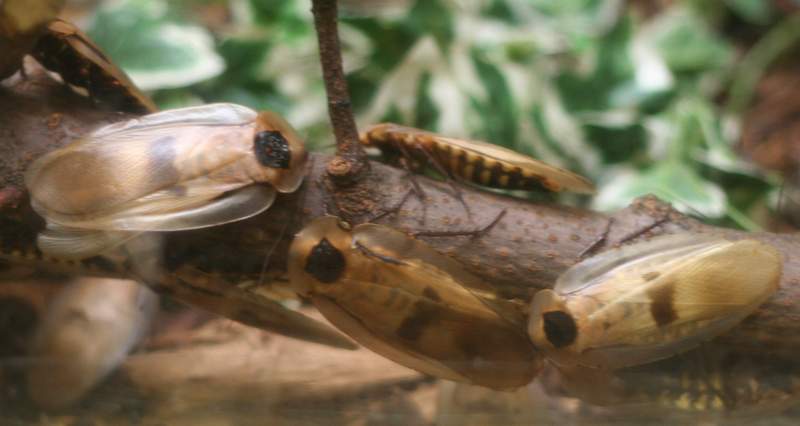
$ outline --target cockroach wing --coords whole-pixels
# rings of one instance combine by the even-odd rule
[[[754,240],[730,241],[686,235],[662,237],[616,250],[611,250],[577,265],[563,275],[553,291],[543,291],[534,296],[529,333],[538,346],[543,346],[557,362],[612,369],[652,362],[686,351],[729,330],[750,314],[777,290],[782,270],[781,254],[771,246]]]
[[[289,264],[290,279],[299,292],[308,296],[321,312],[335,325],[363,345],[406,366],[447,379],[476,383],[495,388],[519,387],[529,382],[541,366],[540,361],[520,327],[503,318],[482,299],[491,297],[487,286],[454,266],[451,261],[423,243],[390,228],[372,224],[360,225],[351,230],[341,228],[335,218],[318,218],[297,235],[290,249]],[[457,281],[462,278],[466,279],[472,289]],[[478,289],[487,291],[482,298]]]
[[[59,258],[74,259],[81,259],[101,253],[120,245],[146,231],[173,231],[194,229],[223,224],[245,219],[261,213],[271,205],[275,197],[275,190],[270,187],[256,184],[224,194],[216,199],[209,201],[202,199],[203,203],[195,203],[190,207],[168,200],[157,203],[148,203],[141,206],[145,208],[122,210],[119,215],[111,215],[107,217],[99,217],[92,221],[81,223],[73,223],[71,228],[54,223],[49,223],[46,229],[40,233],[37,243],[42,252]],[[168,204],[172,211],[166,211],[157,209],[163,204]],[[181,202],[188,201],[182,198]]]
[[[447,144],[455,146],[479,156],[488,156],[502,163],[518,167],[525,171],[537,176],[546,188],[552,191],[568,190],[574,192],[584,194],[594,194],[596,190],[594,184],[587,179],[568,170],[554,166],[500,146],[480,141],[466,140],[437,136],[436,138]]]
[[[32,206],[46,218],[60,221],[64,226],[92,221],[101,217],[120,216],[128,209],[139,208],[152,201],[151,210],[169,214],[184,207],[194,208],[203,196],[207,201],[226,192],[254,183],[231,165],[252,154],[252,127],[243,125],[252,111],[234,105],[219,104],[153,114],[139,119],[102,128],[82,140],[44,156],[33,164],[26,175],[26,183],[32,195]],[[205,226],[199,218],[191,227],[211,226],[229,220],[212,218]],[[259,194],[259,202],[264,200],[263,192],[251,191],[250,196]],[[253,215],[251,207],[246,214]],[[177,229],[187,229],[182,225]]]
[[[474,275],[466,271],[462,265],[421,242],[403,233],[384,226],[373,224],[364,224],[356,227],[353,231],[353,241],[376,253],[388,253],[406,262],[413,263],[413,267],[420,271],[425,271],[431,278],[436,277],[437,285],[444,285],[451,282],[450,288],[460,287],[472,293],[472,297],[496,313],[502,318],[517,326],[524,324],[523,315],[511,304],[495,296],[496,290]]]
[[[754,240],[745,240],[736,242],[712,246],[693,255],[682,262],[677,262],[651,281],[639,283],[641,290],[618,302],[647,308],[629,309],[634,314],[625,319],[626,325],[619,323],[610,325],[602,339],[585,352],[586,358],[612,368],[647,363],[686,351],[729,330],[752,313],[777,290],[782,270],[782,259],[778,251],[770,246]],[[598,329],[604,326],[597,324]]]
[[[205,105],[169,110],[147,115],[127,121],[108,125],[100,128],[93,132],[93,137],[105,137],[123,132],[146,131],[163,126],[176,127],[197,125],[198,126],[226,126],[245,125],[254,121],[257,116],[257,112],[249,108],[240,105],[227,103],[214,103]]]
[[[63,259],[84,259],[114,248],[135,237],[135,235],[128,232],[101,232],[61,226],[57,224],[51,223],[37,236],[37,245],[44,254]]]
[[[587,288],[607,282],[614,274],[618,274],[622,271],[643,271],[648,267],[654,268],[663,266],[667,262],[682,258],[695,252],[716,245],[726,243],[726,240],[705,235],[685,234],[674,234],[654,238],[648,241],[624,246],[605,251],[599,254],[586,259],[573,266],[559,276],[553,290],[562,295],[567,295],[581,291]]]
[[[276,195],[275,188],[261,184],[254,184],[238,189],[234,186],[230,191],[224,191],[224,185],[216,185],[211,182],[193,194],[191,185],[181,185],[188,193],[179,197],[160,191],[135,202],[126,204],[124,208],[80,222],[72,222],[71,226],[82,228],[113,231],[180,231],[221,225],[249,218],[267,210],[272,204]],[[194,181],[206,181],[202,177]]]
[[[468,378],[459,374],[439,361],[422,355],[418,352],[404,348],[395,342],[396,338],[391,332],[385,333],[378,332],[332,300],[326,297],[319,296],[314,298],[314,305],[325,317],[339,329],[365,347],[394,361],[408,367],[440,378],[463,382],[471,382]]]

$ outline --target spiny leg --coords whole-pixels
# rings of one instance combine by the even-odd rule
[[[415,190],[412,186],[412,188],[408,189],[405,194],[400,201],[393,206],[374,216],[366,220],[365,222],[373,222],[378,220],[384,217],[397,212],[405,203],[407,201],[411,194],[415,192]],[[424,205],[423,203],[423,208],[425,208]]]
[[[609,218],[607,222],[604,230],[599,236],[594,239],[592,243],[579,253],[578,259],[581,260],[593,252],[606,241],[612,225],[614,221],[614,218]]]
[[[420,150],[426,157],[427,161],[433,165],[442,176],[444,176],[446,181],[453,191],[453,195],[462,205],[469,219],[471,220],[471,212],[468,205],[463,198],[463,195],[459,187],[455,184],[455,180],[451,174],[436,160],[431,152],[422,144],[416,144],[416,148]]]
[[[437,172],[441,174],[453,191],[453,196],[461,203],[465,210],[469,219],[471,219],[471,212],[468,206],[464,200],[460,189],[454,184],[454,180],[451,174],[444,169],[444,168],[423,145],[415,142],[412,139],[407,141],[412,144],[415,149],[423,153],[426,157],[426,161],[436,168]],[[410,174],[413,173],[413,168],[408,162],[413,160],[413,156],[404,143],[402,143],[395,139],[391,139],[392,143],[402,156],[400,163]],[[412,177],[412,182],[418,192],[418,196],[423,204],[425,201],[424,193],[419,185]]]
[[[467,236],[478,237],[483,235],[493,228],[502,218],[507,213],[506,209],[504,209],[487,225],[478,229],[454,231],[416,231],[411,234],[416,237],[423,236],[439,237],[462,236]]]
[[[617,245],[621,245],[636,238],[649,231],[669,221],[670,219],[667,213],[660,218],[659,218],[652,223],[638,230],[632,232],[626,235],[617,242]]]

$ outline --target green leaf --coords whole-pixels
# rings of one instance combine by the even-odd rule
[[[756,24],[768,24],[773,15],[773,12],[770,1],[766,0],[725,0],[725,2],[732,11],[746,21]]]
[[[170,16],[166,3],[154,0],[125,0],[118,2],[108,3],[98,10],[88,33],[109,55],[118,64],[128,73],[136,85],[145,90],[184,87],[219,75],[225,67],[224,61],[214,50],[214,41],[209,32],[199,26],[182,23]]]
[[[726,212],[727,201],[725,193],[715,184],[705,180],[688,164],[676,162],[663,162],[640,173],[629,170],[619,172],[608,181],[603,184],[599,193],[594,202],[594,207],[600,210],[609,211],[623,208],[636,198],[648,194],[653,194],[671,203],[678,209],[689,214],[699,214],[706,217],[715,218],[722,217]]]
[[[730,63],[733,58],[733,52],[731,46],[709,28],[706,22],[688,11],[679,10],[661,15],[653,25],[656,31],[654,38],[655,45],[671,70],[677,73],[695,73],[718,69]]]

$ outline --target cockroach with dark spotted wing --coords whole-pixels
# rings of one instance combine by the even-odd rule
[[[542,188],[552,192],[567,191],[585,194],[595,193],[595,187],[589,180],[572,172],[543,162],[505,148],[484,142],[446,137],[422,130],[390,123],[373,125],[360,136],[363,145],[378,147],[389,161],[402,160],[413,170],[418,170],[425,165],[433,166],[447,176],[487,187],[510,190],[538,190]]]
[[[362,345],[401,364],[438,377],[501,389],[523,386],[532,380],[543,364],[524,333],[524,322],[520,306],[498,298],[487,284],[464,270],[463,266],[412,237],[387,227],[375,224],[363,224],[350,229],[334,217],[323,217],[315,220],[298,234],[291,246],[288,266],[290,279],[297,292],[308,297],[327,319]]]
[[[60,75],[66,84],[85,90],[87,95],[94,100],[107,104],[113,108],[134,113],[146,113],[155,112],[157,108],[150,98],[139,90],[123,70],[115,65],[89,37],[72,24],[62,20],[55,20],[48,25],[44,35],[39,38],[31,53],[44,67]]]
[[[303,142],[287,122],[272,112],[258,112],[233,104],[213,104],[204,106],[170,110],[103,127],[71,143],[36,160],[27,170],[25,180],[34,210],[46,220],[47,229],[38,236],[38,247],[47,255],[59,258],[80,259],[97,255],[122,244],[143,233],[187,230],[214,226],[249,218],[269,208],[278,192],[293,192],[299,187],[304,176],[307,157]]]
[[[754,240],[729,241],[724,239],[697,235],[682,234],[665,236],[607,251],[577,264],[560,276],[553,290],[541,290],[534,295],[529,323],[529,334],[535,346],[557,365],[565,367],[579,366],[610,370],[653,362],[687,351],[733,328],[773,294],[777,290],[782,271],[783,261],[779,252],[770,245]]]

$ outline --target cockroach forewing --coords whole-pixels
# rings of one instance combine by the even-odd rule
[[[568,269],[557,280],[554,289],[558,294],[567,295],[606,282],[620,271],[620,267],[625,266],[625,270],[634,270],[635,265],[647,265],[640,267],[658,267],[667,262],[726,241],[721,239],[703,235],[685,234],[675,234],[656,238],[643,242],[612,249],[586,259]]]
[[[387,274],[375,281],[360,279],[342,278],[311,297],[315,305],[331,322],[363,345],[396,361],[426,373],[453,380],[464,381],[494,388],[506,388],[522,386],[530,381],[539,368],[535,355],[526,339],[520,334],[519,329],[510,327],[484,306],[473,303],[473,309],[468,310],[450,306],[447,294],[440,294],[441,298],[419,297],[405,292],[403,285]],[[425,282],[430,278],[423,275],[415,277]]]
[[[627,247],[624,251],[612,251],[587,265],[582,263],[566,274],[554,291],[544,291],[534,297],[529,333],[538,346],[548,348],[555,361],[567,364],[578,363],[592,367],[617,368],[647,363],[686,351],[730,329],[747,316],[776,291],[782,270],[781,255],[771,246],[752,240],[734,242],[718,239],[695,241],[689,237],[665,237]],[[558,319],[554,312],[563,312]],[[597,269],[589,269],[593,264]]]
[[[463,382],[471,381],[437,360],[422,356],[414,352],[392,344],[393,336],[388,339],[384,336],[376,335],[373,330],[368,329],[364,322],[355,317],[329,298],[322,296],[315,296],[313,299],[315,307],[338,328],[348,335],[352,336],[362,345],[377,353],[408,367],[440,378]]]
[[[147,231],[180,231],[220,225],[249,218],[262,212],[269,208],[275,199],[276,191],[272,187],[260,184],[255,184],[241,188],[237,185],[217,185],[211,183],[201,188],[201,192],[191,195],[191,192],[179,197],[169,193],[163,198],[159,197],[163,191],[153,194],[158,197],[147,197],[142,200],[125,204],[123,208],[83,221],[74,221],[69,224],[74,227],[102,230]],[[51,215],[52,218],[59,219],[59,215]],[[187,184],[180,187],[187,188]]]
[[[130,134],[137,130],[144,131],[163,126],[189,126],[193,125],[202,126],[227,126],[246,125],[256,119],[258,113],[252,109],[235,104],[225,103],[216,103],[198,106],[163,111],[155,114],[150,114],[134,119],[105,126],[96,130],[93,134],[98,137],[104,137],[119,133]]]
[[[329,320],[362,344],[383,355],[423,372],[454,380],[465,381],[495,388],[518,387],[530,381],[540,366],[530,345],[519,328],[501,317],[477,296],[460,285],[448,272],[437,267],[442,264],[438,253],[406,235],[378,225],[361,225],[349,232],[338,227],[336,218],[319,218],[298,234],[290,250],[289,270],[292,283],[302,293],[309,295],[314,303]],[[416,256],[423,254],[434,263],[425,263]],[[486,289],[470,276],[473,287]]]
[[[588,349],[585,354],[588,359],[596,359],[597,363],[612,367],[642,364],[684,352],[729,330],[754,311],[777,290],[782,270],[782,258],[778,251],[769,245],[752,240],[742,240],[711,247],[672,265],[658,277],[641,283],[642,290],[623,299],[620,303],[638,304],[641,308],[628,310],[634,314],[624,320],[639,325],[632,335],[624,324],[614,324],[605,332],[609,341],[618,343],[602,347],[605,342],[598,342],[597,349]],[[624,346],[639,346],[631,351]]]
[[[552,191],[560,191],[564,190],[584,194],[594,194],[596,190],[593,183],[587,179],[568,170],[554,166],[497,145],[479,141],[457,139],[437,136],[437,139],[447,144],[453,145],[477,155],[492,158],[507,165],[514,166],[539,177],[544,187]]]
[[[273,188],[261,185],[252,185],[236,191],[232,191],[212,200],[206,198],[183,198],[179,200],[166,200],[159,203],[150,203],[134,208],[125,209],[105,216],[101,216],[79,222],[70,223],[71,227],[60,226],[56,223],[49,223],[46,229],[38,236],[37,243],[42,252],[61,258],[80,259],[104,252],[135,238],[142,238],[141,233],[151,231],[173,231],[194,229],[233,222],[251,217],[262,212],[270,207],[275,197],[275,192]]]
[[[213,120],[207,118],[201,123],[195,115],[201,108],[188,111],[187,120],[197,124],[192,126],[179,121],[179,117],[171,112],[154,114],[143,119],[100,129],[86,138],[67,147],[44,156],[32,165],[26,175],[26,184],[31,192],[33,207],[43,211],[45,218],[50,213],[79,218],[96,212],[125,210],[125,203],[146,201],[148,196],[157,191],[172,191],[172,200],[178,203],[185,188],[180,185],[200,176],[212,175],[238,159],[252,154],[252,129],[242,126],[230,116],[240,107],[232,109],[217,105],[206,108]],[[228,176],[228,179],[205,180],[210,193],[215,188],[226,191],[253,183],[235,176]]]
[[[465,289],[471,293],[473,298],[479,301],[494,311],[502,318],[517,326],[525,323],[522,314],[514,305],[496,297],[494,288],[465,270],[464,266],[417,240],[412,238],[405,234],[387,227],[375,224],[364,224],[356,227],[353,231],[353,241],[362,245],[374,252],[387,254],[411,263],[419,270],[430,270],[429,275],[433,276],[435,270],[441,271],[448,277],[449,287],[455,291]],[[438,280],[437,285],[444,285],[443,280]]]

